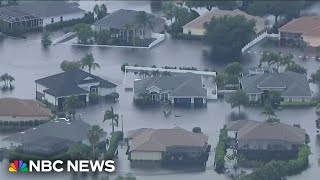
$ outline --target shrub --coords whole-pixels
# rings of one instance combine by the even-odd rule
[[[228,146],[230,140],[227,134],[227,130],[225,125],[222,130],[221,128],[220,130],[219,141],[216,147],[215,162],[215,170],[220,173],[224,171],[225,167],[225,160],[224,160]]]
[[[124,72],[125,72],[125,66],[129,66],[129,64],[127,63],[123,63],[121,66],[121,71]]]
[[[203,36],[199,35],[186,34],[182,33],[178,33],[175,37],[177,39],[193,40],[202,40],[203,38]]]
[[[112,133],[112,136],[110,140],[109,147],[106,154],[105,155],[105,159],[109,159],[107,160],[113,159],[116,151],[118,147],[118,143],[122,140],[123,140],[123,132],[119,131],[117,131]]]
[[[111,99],[112,100],[115,102],[117,98],[118,99],[119,98],[119,94],[116,92],[114,92],[105,96],[107,100]]]
[[[92,104],[98,104],[99,102],[99,95],[96,93],[91,92],[89,95],[89,103]]]
[[[194,127],[192,130],[192,132],[197,133],[201,133],[202,132],[200,127]]]

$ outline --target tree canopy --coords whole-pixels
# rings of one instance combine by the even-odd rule
[[[68,71],[72,71],[75,70],[80,69],[81,65],[81,62],[79,61],[70,61],[64,60],[60,65],[61,70],[66,71],[64,72]]]
[[[239,5],[237,1],[227,0],[218,0],[220,1],[214,0],[205,0],[207,1],[199,0],[185,0],[185,5],[190,8],[205,8],[210,11],[211,10],[215,7],[217,7],[220,9],[227,10],[231,10],[236,9]]]
[[[78,43],[81,44],[92,44],[93,42],[94,33],[90,26],[90,25],[85,24],[81,23],[76,25],[75,24],[74,29],[77,34]]]
[[[213,57],[222,58],[230,60],[241,55],[241,49],[248,43],[249,43],[252,38],[255,34],[255,20],[247,20],[242,16],[233,16],[235,17],[227,16],[223,17],[213,18],[210,22],[205,24],[206,31],[205,36],[205,41],[211,48],[211,52]]]
[[[103,122],[105,122],[107,120],[111,120],[112,130],[113,133],[114,131],[114,126],[118,127],[118,122],[119,116],[118,114],[114,112],[112,105],[110,109],[110,110],[105,111]]]
[[[240,110],[241,106],[247,106],[249,103],[249,99],[248,95],[242,90],[240,89],[238,90],[233,94],[232,94],[228,100],[229,104],[230,102],[231,108],[232,108],[238,107],[239,115],[241,110],[241,108]]]
[[[294,64],[290,64],[286,67],[286,71],[290,71],[302,74],[307,74],[307,69],[295,63]]]
[[[87,135],[87,136],[92,148],[92,159],[96,159],[97,152],[96,151],[96,147],[100,140],[100,139],[103,135],[103,130],[99,125],[95,125],[93,126],[88,130]]]
[[[87,53],[81,60],[81,68],[84,69],[86,67],[88,67],[88,70],[91,75],[91,71],[92,69],[95,70],[96,68],[100,68],[100,65],[97,63],[96,63],[92,53]]]
[[[278,27],[278,17],[280,16],[284,16],[289,19],[299,16],[300,10],[304,7],[305,1],[299,0],[301,1],[278,1],[272,0],[274,1],[253,1],[250,3],[248,5],[247,11],[251,14],[257,15],[260,16],[271,15],[275,16],[275,26]]]
[[[320,70],[319,68],[316,72],[311,74],[311,82],[313,83],[320,84]]]

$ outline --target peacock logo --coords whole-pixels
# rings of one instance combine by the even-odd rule
[[[10,163],[9,172],[28,172],[29,170],[26,163],[25,163],[21,160],[14,160],[13,163]]]

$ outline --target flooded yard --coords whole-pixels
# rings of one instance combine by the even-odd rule
[[[124,132],[142,127],[151,128],[172,128],[178,126],[190,130],[194,127],[201,127],[203,132],[209,136],[209,143],[213,146],[205,172],[179,172],[159,169],[146,172],[138,169],[131,169],[123,149],[121,149],[118,164],[117,173],[123,175],[130,173],[134,175],[140,180],[160,180],[164,179],[173,180],[194,180],[229,179],[223,175],[218,174],[213,170],[214,148],[218,140],[219,130],[228,120],[229,115],[232,111],[229,104],[222,100],[209,101],[206,108],[196,109],[183,109],[173,108],[171,116],[165,118],[161,108],[140,108],[133,105],[133,93],[124,89],[123,82],[124,75],[120,69],[122,63],[137,64],[148,66],[155,65],[159,67],[167,65],[176,66],[195,67],[199,69],[221,70],[227,62],[218,64],[204,56],[203,50],[208,48],[202,42],[194,41],[172,40],[168,37],[160,44],[151,49],[134,49],[87,47],[76,47],[64,45],[51,46],[46,49],[41,46],[41,33],[29,34],[27,39],[7,38],[0,42],[0,73],[9,73],[16,79],[14,92],[0,92],[0,97],[35,98],[35,80],[47,76],[61,72],[60,63],[64,60],[80,60],[87,52],[92,52],[96,61],[102,67],[92,72],[96,75],[106,79],[118,85],[117,89],[120,96],[119,101],[115,103],[102,103],[77,110],[84,120],[90,124],[98,124],[108,132],[112,131],[109,122],[102,123],[104,111],[113,106],[118,115],[123,115]],[[304,108],[289,108],[276,112],[281,122],[292,124],[299,124],[310,134],[312,155],[310,157],[310,168],[299,175],[287,178],[291,180],[316,179],[320,176],[318,161],[320,150],[320,145],[316,138],[315,120],[317,119],[314,108],[308,107]],[[44,179],[51,180],[60,180],[97,179],[93,177],[71,174],[29,174],[22,176],[9,174],[7,170],[7,164],[3,162],[0,165],[0,180],[7,180],[11,179],[18,180],[40,180]],[[151,11],[149,2],[139,1],[132,2],[118,1],[113,3],[107,2],[109,12],[121,8],[126,8]],[[240,62],[246,67],[259,65],[259,54],[244,54]],[[261,115],[261,108],[250,107],[245,109],[249,119],[262,121],[266,118]],[[299,62],[308,69],[309,75],[316,70],[320,64],[314,61]],[[79,3],[90,11],[95,3],[83,1]],[[62,35],[62,32],[56,32],[52,35],[53,39]]]

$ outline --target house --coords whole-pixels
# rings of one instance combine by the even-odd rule
[[[309,83],[306,75],[293,72],[288,71],[280,73],[267,73],[250,76],[245,77],[240,79],[240,86],[248,95],[251,102],[264,102],[264,100],[268,98],[270,91],[277,91],[281,92],[282,101],[289,103],[302,102],[310,102],[312,99],[312,93],[310,89]]]
[[[97,21],[93,24],[93,28],[95,31],[99,31],[103,29],[106,29],[110,31],[113,37],[125,40],[133,40],[137,37],[141,39],[153,39],[153,33],[160,33],[164,32],[165,20],[159,17],[157,17],[149,13],[145,13],[144,11],[140,11],[121,9],[111,13],[105,17]],[[147,20],[144,23],[140,22],[139,18],[144,12]]]
[[[305,138],[306,132],[304,129],[296,127],[282,123],[275,123],[261,122],[249,120],[239,120],[231,122],[227,123],[228,135],[230,138],[235,140],[235,146],[238,152],[245,155],[248,159],[265,158],[277,158],[282,159],[291,158],[296,156],[300,146],[305,143]]]
[[[46,100],[50,103],[61,108],[66,97],[73,96],[78,96],[81,101],[85,102],[89,102],[89,97],[90,93],[96,93],[101,96],[105,96],[117,91],[116,90],[117,85],[101,78],[86,72],[82,70],[74,70],[72,71],[64,72],[54,75],[36,80],[36,99],[40,101]]]
[[[207,12],[188,23],[182,27],[183,29],[183,33],[185,34],[198,35],[202,36],[205,35],[205,29],[204,25],[210,22],[212,18],[216,18],[226,16],[232,16],[230,17],[239,16],[243,16],[248,20],[254,20],[256,21],[256,25],[255,29],[257,34],[264,31],[266,27],[265,24],[265,20],[262,18],[257,16],[253,16],[246,13],[238,9],[234,10],[224,10],[214,9],[212,10]]]
[[[285,42],[296,42],[300,43],[301,42],[305,42],[308,46],[313,47],[320,47],[320,16],[306,16],[295,19],[294,19],[286,24],[280,28],[279,29],[279,35],[280,41]]]
[[[170,76],[157,76],[144,79],[134,80],[134,99],[139,99],[143,95],[147,94],[150,98],[153,103],[157,103],[163,101],[171,101],[172,104],[182,106],[190,106],[201,107],[206,105],[207,101],[207,89],[205,89],[203,83],[202,76],[198,74],[188,73],[181,73],[183,74],[178,74]]]
[[[270,67],[263,66],[261,67],[250,67],[243,70],[243,72],[241,72],[241,77],[246,77],[260,74],[271,73],[277,73],[278,71],[277,69]]]
[[[49,157],[66,151],[68,148],[77,143],[83,144],[90,145],[89,141],[87,137],[87,132],[91,127],[90,125],[83,121],[79,119],[73,121],[67,122],[63,120],[57,120],[49,122],[27,130],[25,131],[13,134],[3,139],[2,145],[10,147],[11,146],[17,147],[25,153],[28,154],[44,156]],[[107,133],[103,131],[103,135],[98,142],[104,141],[107,137]]]
[[[4,126],[6,126],[14,124],[19,124],[20,122],[39,121],[37,122],[44,121],[48,121],[51,117],[52,115],[50,109],[46,108],[47,107],[43,104],[37,101],[29,99],[7,98],[0,98],[0,123]]]
[[[79,8],[79,3],[74,3],[62,1],[34,1],[30,2],[21,2],[19,5],[0,7],[0,21],[3,21],[5,26],[1,28],[12,30],[23,28],[27,28],[42,27],[51,24],[59,22],[82,18],[84,17],[86,12]]]
[[[135,166],[140,164],[155,165],[163,165],[167,167],[170,165],[205,165],[208,158],[208,152],[210,151],[210,147],[208,144],[208,136],[204,134],[191,132],[181,128],[177,127],[172,129],[157,129],[143,128],[135,130],[129,131],[127,136],[128,142],[128,154],[131,165]]]

